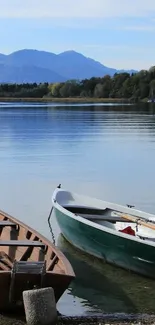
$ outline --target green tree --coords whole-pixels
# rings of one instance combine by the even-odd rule
[[[49,95],[53,97],[60,97],[60,89],[63,85],[63,83],[53,83],[55,84],[50,84],[48,88],[49,88]]]

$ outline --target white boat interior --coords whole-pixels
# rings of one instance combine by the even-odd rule
[[[56,192],[55,198],[56,202],[62,207],[66,209],[70,213],[77,217],[75,218],[81,217],[101,226],[113,229],[114,231],[121,232],[137,237],[138,239],[155,242],[155,215],[140,211],[135,209],[131,206],[125,206],[112,203],[89,197],[80,195],[67,191],[58,189],[60,190]]]

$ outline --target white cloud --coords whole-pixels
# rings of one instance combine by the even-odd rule
[[[0,17],[7,18],[24,18],[58,18],[62,17],[67,18],[72,18],[74,17],[79,18],[86,17],[84,18],[111,17],[129,17],[152,16],[155,11],[155,0],[103,0],[80,0],[76,1],[70,0],[25,0],[26,1],[18,0],[0,0]]]

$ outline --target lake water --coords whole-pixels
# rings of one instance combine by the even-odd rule
[[[98,104],[76,105],[58,104],[0,103],[0,179],[1,183],[0,200],[1,209],[17,217],[37,230],[50,239],[51,237],[47,221],[48,216],[51,206],[51,196],[56,186],[61,183],[62,187],[73,191],[122,204],[134,204],[136,208],[155,213],[155,108],[153,104],[136,106],[130,105]],[[118,268],[109,266],[91,257],[86,256],[75,249],[64,240],[60,233],[59,228],[53,215],[52,226],[57,244],[71,261],[76,274],[76,279],[60,300],[57,307],[60,312],[66,315],[85,315],[116,312],[155,312],[155,281],[149,280]]]

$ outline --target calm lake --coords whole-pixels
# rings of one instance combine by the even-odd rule
[[[155,213],[155,105],[151,104],[144,105],[106,104],[71,105],[59,104],[0,103],[0,178],[1,182],[0,201],[0,208],[28,224],[50,239],[52,239],[47,220],[51,207],[51,196],[56,186],[61,183],[63,188],[121,204],[134,204],[136,208]],[[76,250],[64,240],[60,233],[59,229],[53,214],[52,221],[52,226],[57,244],[71,262],[76,274],[76,278],[59,302],[57,307],[60,312],[66,315],[82,315],[106,313],[121,313],[155,312],[155,282],[112,266],[107,265]]]

